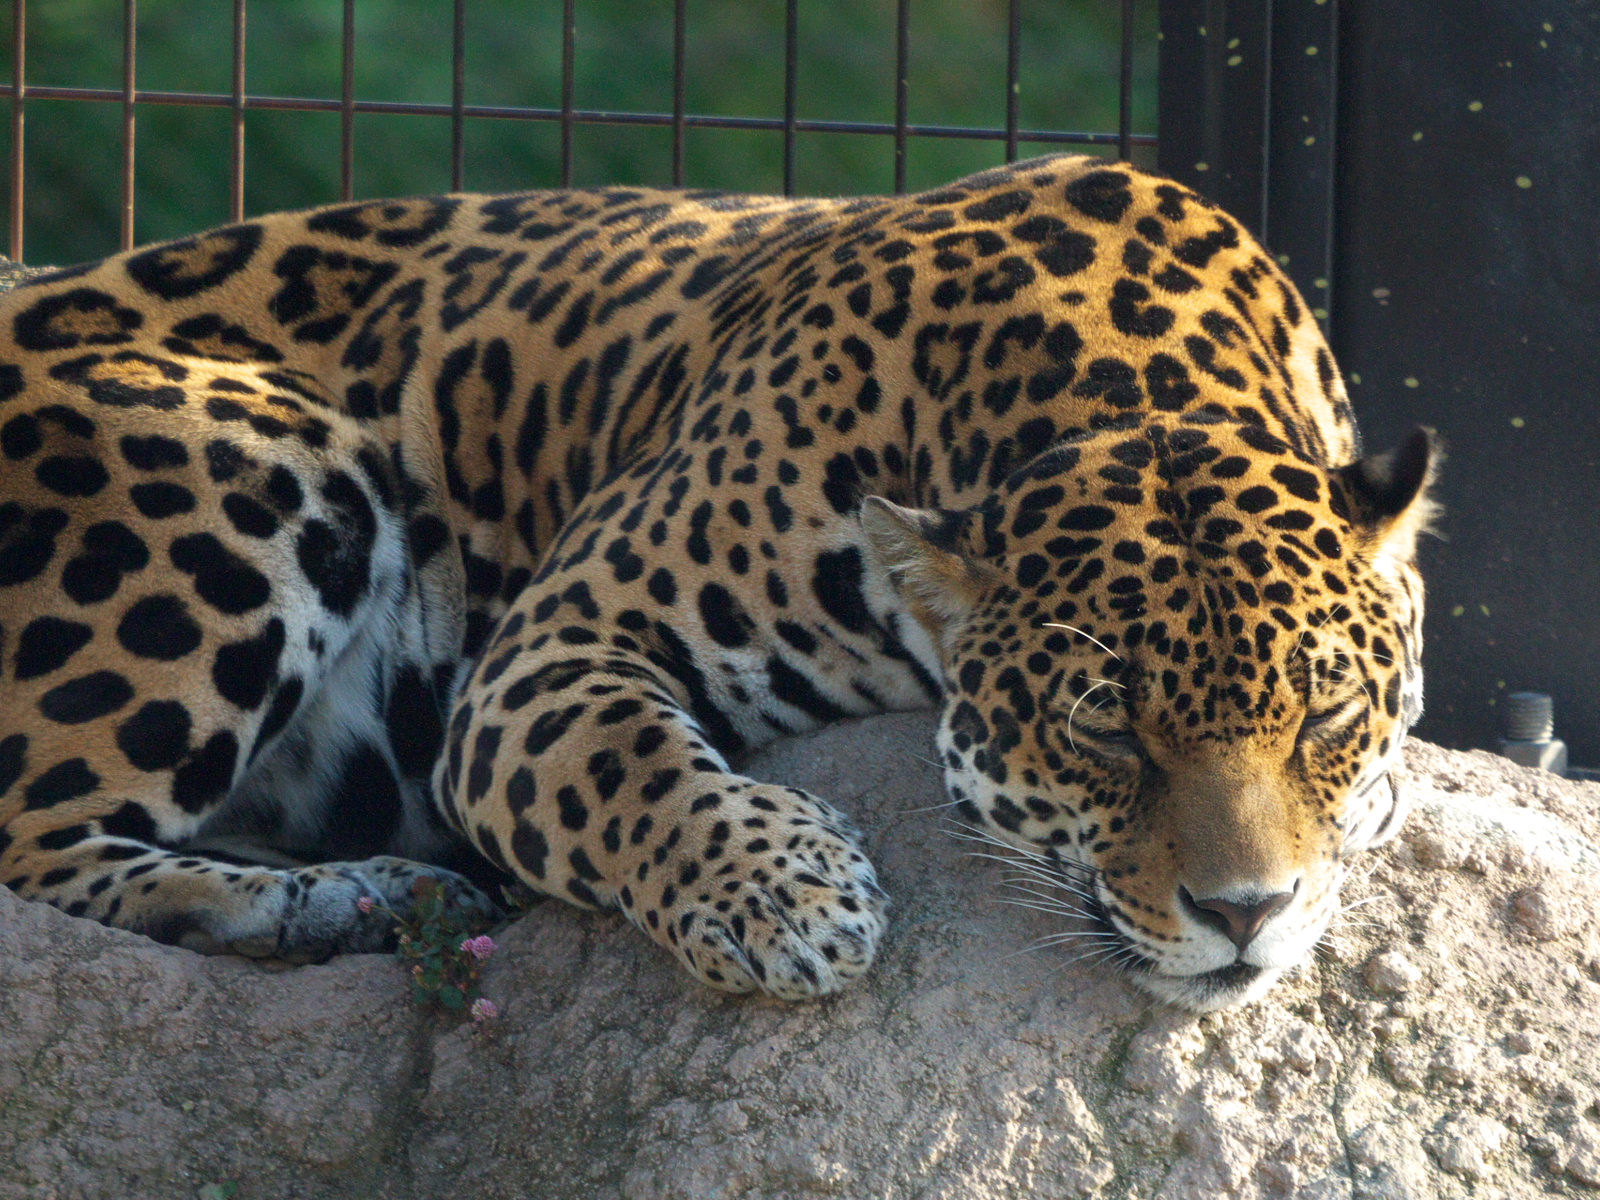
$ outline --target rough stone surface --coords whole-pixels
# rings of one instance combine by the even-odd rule
[[[31,278],[49,273],[57,268],[50,266],[28,266],[20,264],[3,255],[0,255],[0,294],[10,290]]]
[[[1416,812],[1396,845],[1358,864],[1346,914],[1317,958],[1253,1007],[1198,1018],[1157,1006],[1070,943],[1029,948],[1069,929],[1057,916],[1009,904],[1008,869],[951,834],[936,769],[925,764],[931,719],[916,714],[863,721],[775,747],[751,771],[818,790],[857,815],[896,907],[882,960],[864,985],[820,1004],[799,1007],[706,992],[617,918],[544,903],[504,930],[484,982],[504,1016],[478,1029],[414,1010],[393,960],[365,955],[287,971],[168,949],[0,895],[0,1200],[196,1197],[210,1184],[236,1180],[239,1200],[557,1196],[606,1200],[1117,1198],[1498,1198],[1589,1193],[1600,1186],[1600,941],[1594,918],[1600,855],[1600,788],[1416,743],[1407,752]],[[1404,988],[1380,987],[1374,963],[1405,961]]]
[[[1365,975],[1369,987],[1376,993],[1393,995],[1406,992],[1422,978],[1422,972],[1401,953],[1392,950],[1377,954],[1368,962]]]

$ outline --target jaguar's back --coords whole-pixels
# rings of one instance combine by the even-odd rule
[[[0,306],[0,612],[6,666],[0,701],[0,876],[25,895],[195,947],[302,956],[379,944],[385,928],[354,905],[364,892],[402,904],[419,859],[621,910],[710,983],[800,996],[828,990],[866,967],[882,928],[881,894],[846,825],[822,801],[732,774],[728,758],[773,736],[846,715],[946,702],[944,748],[953,790],[971,816],[1090,885],[1093,912],[1145,962],[1189,1003],[1236,998],[1302,955],[1326,922],[1344,850],[1374,838],[1394,805],[1370,801],[1419,702],[1420,591],[1409,563],[1429,467],[1426,440],[1364,465],[1333,360],[1293,288],[1234,222],[1181,188],[1095,159],[1026,162],[915,197],[822,202],[621,189],[376,202],[266,218],[35,281]],[[1309,742],[1301,727],[1327,709],[1339,719]]]

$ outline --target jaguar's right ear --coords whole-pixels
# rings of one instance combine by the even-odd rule
[[[996,579],[995,573],[972,557],[967,537],[973,515],[970,511],[907,508],[875,496],[865,497],[860,510],[860,521],[875,559],[924,622],[938,629],[969,614],[985,588]]]
[[[1439,508],[1430,493],[1444,455],[1433,430],[1417,426],[1395,449],[1366,457],[1332,472],[1340,484],[1346,512],[1342,514],[1368,538],[1367,554],[1403,563],[1413,562],[1418,535],[1429,530]]]

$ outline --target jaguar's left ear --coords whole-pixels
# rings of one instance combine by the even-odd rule
[[[872,553],[896,587],[906,596],[922,621],[938,629],[969,614],[994,573],[974,559],[967,541],[973,513],[938,509],[923,510],[904,507],[877,496],[867,496],[861,504],[860,521]]]
[[[1378,454],[1371,455],[1332,472],[1340,484],[1347,517],[1356,528],[1368,533],[1367,554],[1407,564],[1413,562],[1418,535],[1429,530],[1440,508],[1430,495],[1444,453],[1433,430],[1417,426],[1397,448]]]

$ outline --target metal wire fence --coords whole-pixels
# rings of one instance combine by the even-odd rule
[[[670,127],[672,143],[670,185],[683,186],[686,129],[767,130],[783,137],[783,192],[794,192],[796,137],[803,133],[832,133],[892,138],[895,192],[905,191],[907,143],[915,138],[946,138],[1004,142],[1006,162],[1017,160],[1019,143],[1115,147],[1121,160],[1130,160],[1134,146],[1155,146],[1156,135],[1132,132],[1135,0],[1115,0],[1120,7],[1119,128],[1113,132],[1019,127],[1021,0],[1007,0],[1008,30],[1004,127],[917,124],[908,121],[911,0],[895,0],[895,114],[893,122],[801,119],[796,110],[799,0],[785,0],[783,116],[767,117],[689,113],[685,108],[687,0],[674,0],[672,112],[611,111],[577,108],[574,93],[574,50],[578,18],[576,0],[563,0],[560,107],[466,105],[465,42],[468,0],[453,0],[451,104],[358,100],[355,94],[356,0],[343,0],[341,86],[339,99],[247,94],[246,85],[247,0],[233,0],[232,91],[219,93],[139,90],[137,86],[138,0],[123,0],[122,88],[27,85],[27,0],[12,0],[12,83],[0,86],[11,107],[9,255],[23,261],[27,191],[25,113],[30,98],[122,105],[121,246],[133,246],[138,105],[228,108],[232,119],[230,210],[233,221],[244,219],[246,113],[252,109],[339,113],[340,117],[340,199],[352,200],[356,150],[355,115],[371,113],[448,119],[451,123],[451,188],[462,190],[466,122],[470,119],[558,123],[560,130],[560,182],[565,187],[572,181],[574,127],[581,125]]]

